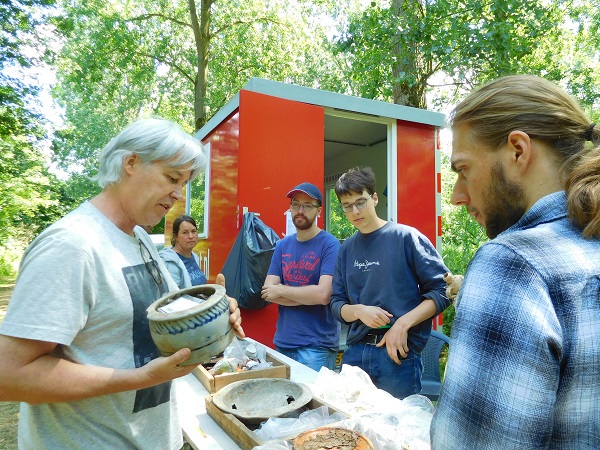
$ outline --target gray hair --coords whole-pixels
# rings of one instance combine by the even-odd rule
[[[201,142],[185,132],[179,125],[169,120],[152,118],[138,120],[130,124],[107,144],[100,154],[98,174],[93,178],[102,189],[109,185],[120,181],[124,171],[123,164],[124,159],[133,154],[137,155],[145,165],[157,161],[169,161],[168,167],[178,168],[190,164],[191,174],[190,181],[196,178],[206,167],[206,157]]]

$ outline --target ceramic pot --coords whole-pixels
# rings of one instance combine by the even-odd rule
[[[362,434],[354,430],[337,427],[321,427],[301,433],[293,440],[293,450],[321,450],[325,449],[332,450],[374,450],[374,446],[368,438]]]
[[[225,386],[213,395],[213,403],[222,411],[236,416],[240,421],[250,424],[256,424],[274,417],[280,417],[300,409],[311,401],[313,397],[312,392],[307,385],[280,378],[257,378],[237,381]]]
[[[233,329],[229,321],[229,304],[224,287],[216,284],[206,284],[170,292],[153,303],[146,309],[152,338],[162,356],[169,356],[182,348],[190,348],[192,352],[190,357],[182,365],[188,365],[197,364],[210,360],[212,356],[219,354],[230,344],[234,336]]]

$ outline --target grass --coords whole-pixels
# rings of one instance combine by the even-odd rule
[[[7,450],[17,450],[17,430],[19,407],[19,402],[0,402],[0,449]],[[4,317],[14,286],[14,278],[0,278],[0,323]]]
[[[2,402],[0,405],[0,448],[6,450],[17,450],[17,430],[19,407],[19,403],[11,402]]]

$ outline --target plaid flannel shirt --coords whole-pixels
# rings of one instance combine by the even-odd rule
[[[543,197],[512,227],[480,248],[469,265],[458,298],[444,385],[431,427],[432,450],[445,449],[600,449],[600,239],[585,240],[567,218],[565,193],[559,192]]]

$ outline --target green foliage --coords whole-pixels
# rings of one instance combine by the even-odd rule
[[[72,173],[68,179],[62,183],[62,190],[67,203],[64,205],[69,209],[80,204],[96,195],[100,192],[99,186],[84,174]]]
[[[341,240],[347,239],[349,237],[357,231],[356,229],[347,218],[335,193],[334,189],[329,189],[330,205],[330,209],[329,216],[331,233],[336,237]]]
[[[200,176],[191,183],[191,195],[190,216],[193,217],[196,222],[198,231],[200,234],[205,228],[204,217],[205,207],[204,209],[205,201],[205,195],[206,189],[204,176]]]
[[[59,133],[55,145],[55,155],[64,170],[76,170],[85,175],[94,174],[99,150],[125,125],[140,116],[158,116],[174,120],[192,132],[196,124],[195,116],[212,117],[250,78],[255,76],[318,87],[321,79],[330,89],[342,75],[325,47],[323,26],[310,15],[321,14],[328,1],[264,0],[200,1],[193,2],[199,15],[208,3],[207,34],[194,35],[188,2],[173,2],[154,0],[112,2],[75,0],[60,3],[66,13],[54,22],[65,41],[57,63],[58,81],[54,94],[66,111],[67,127]],[[207,61],[199,60],[199,49],[207,46]]]
[[[443,246],[443,258],[448,268],[454,273],[460,274],[464,273],[468,264],[475,252],[483,242],[488,240],[482,227],[474,221],[472,217],[467,213],[466,208],[458,208],[450,206],[449,208],[444,208],[443,217],[444,231],[442,236]],[[454,208],[454,210],[447,210],[450,208]]]
[[[403,2],[373,1],[369,7],[350,10],[348,23],[341,22],[336,48],[348,61],[346,73],[351,81],[351,92],[357,95],[419,107],[425,107],[425,95],[433,84],[445,83],[451,89],[436,100],[454,102],[463,90],[500,76],[515,73],[534,73],[553,79],[561,79],[571,74],[570,58],[560,57],[573,34],[566,26],[568,9],[560,2],[521,0],[444,0],[440,1],[408,0]],[[586,60],[586,69],[593,69],[592,60]],[[586,89],[597,94],[597,87]]]
[[[23,130],[22,134],[3,136],[0,145],[0,246],[6,246],[8,241],[12,238],[27,243],[49,224],[64,214],[65,208],[70,202],[55,176],[49,173],[47,168],[48,162],[44,156],[36,149],[27,132]]]
[[[43,11],[34,13],[32,9],[49,5],[54,2],[42,0],[4,3],[0,5],[0,21],[4,30],[0,37],[0,258],[0,274],[4,276],[14,272],[16,262],[24,246],[49,224],[62,215],[68,202],[60,182],[48,170],[49,160],[41,151],[46,132],[44,127],[46,123],[41,116],[33,111],[32,103],[37,92],[35,88],[9,74],[9,69],[15,73],[39,63],[25,52],[25,47],[30,49],[38,42],[34,33],[44,16]]]
[[[452,206],[450,200],[456,176],[450,169],[449,156],[442,152],[442,221],[443,225],[442,244],[442,257],[449,270],[454,274],[464,275],[468,265],[478,248],[488,240],[484,230],[467,212],[466,208]],[[454,305],[450,307],[443,312],[444,322],[444,333],[450,335],[455,313]]]
[[[577,3],[518,0],[441,0],[373,1],[368,4],[355,0],[336,2],[329,0],[198,0],[194,2],[155,0],[108,2],[97,0],[60,1],[64,14],[53,21],[65,44],[56,63],[59,81],[54,94],[66,110],[67,125],[58,135],[53,149],[62,169],[85,176],[95,173],[99,151],[120,129],[137,117],[155,115],[175,120],[191,131],[215,113],[253,76],[425,108],[426,94],[435,108],[454,102],[470,87],[504,74],[529,72],[565,82],[568,88],[593,111],[600,84],[597,60],[599,14],[593,0],[583,0]],[[203,32],[195,34],[190,13],[190,3],[199,15],[207,6]]]
[[[57,62],[58,83],[54,92],[55,97],[66,110],[67,127],[58,132],[54,145],[56,159],[64,170],[77,171],[87,176],[95,174],[99,152],[113,136],[137,117],[159,115],[184,124],[190,120],[183,120],[192,110],[189,89],[185,90],[181,85],[172,86],[173,94],[181,93],[182,98],[188,97],[187,103],[179,102],[179,111],[161,107],[165,85],[169,85],[169,74],[160,76],[155,75],[161,62],[153,57],[153,49],[157,46],[165,47],[167,36],[152,25],[155,19],[149,18],[146,30],[143,19],[137,20],[138,14],[146,14],[145,10],[126,2],[112,7],[104,2],[85,2],[66,7],[64,16],[56,19],[57,28],[65,40],[61,56]],[[170,52],[174,55],[179,55],[183,52]],[[175,39],[170,45],[178,45]]]
[[[56,0],[21,0],[19,1],[6,1],[0,2],[0,21],[2,32],[0,35],[0,68],[4,68],[6,64],[14,64],[24,67],[28,67],[31,63],[30,58],[23,53],[22,46],[31,36],[36,27],[40,22],[40,14],[34,15],[33,12],[34,8],[41,8],[50,6],[54,4]]]

